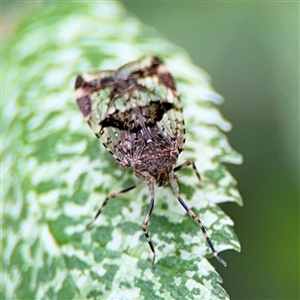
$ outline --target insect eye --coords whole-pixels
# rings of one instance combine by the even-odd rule
[[[149,174],[154,177],[156,177],[158,171],[157,167],[153,166],[150,166],[148,169]]]

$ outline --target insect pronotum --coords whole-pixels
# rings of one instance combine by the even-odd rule
[[[180,196],[176,173],[181,169],[191,166],[200,181],[200,176],[194,162],[190,160],[174,168],[179,155],[184,148],[185,140],[185,127],[180,99],[173,78],[161,59],[155,56],[148,56],[126,64],[115,71],[110,70],[87,72],[76,77],[75,88],[77,103],[85,119],[104,146],[123,168],[133,168],[139,182],[118,192],[110,194],[104,201],[90,224],[97,219],[109,201],[117,196],[133,189],[143,182],[147,183],[151,197],[150,204],[142,225],[143,231],[153,255],[152,264],[154,268],[156,252],[147,229],[155,202],[155,185],[160,186],[170,183],[173,189],[176,198],[190,216],[199,226],[213,255],[222,265],[226,267],[226,263],[217,253],[199,217],[191,210]]]

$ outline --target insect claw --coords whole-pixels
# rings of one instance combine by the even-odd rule
[[[227,263],[216,253],[218,252],[214,253],[215,258],[225,267],[227,266]]]

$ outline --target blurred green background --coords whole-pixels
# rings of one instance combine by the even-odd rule
[[[225,97],[225,102],[221,107],[222,113],[232,122],[234,129],[228,136],[233,147],[244,155],[245,163],[241,166],[227,166],[239,182],[239,188],[245,203],[244,207],[240,208],[233,204],[223,204],[222,208],[235,221],[235,231],[240,239],[242,247],[242,253],[228,252],[222,253],[222,257],[228,262],[228,267],[224,269],[212,260],[224,280],[223,285],[232,299],[300,299],[299,288],[299,3],[285,2],[176,2],[131,2],[123,1],[124,6],[144,23],[154,27],[174,43],[185,49],[190,55],[194,63],[205,69],[211,75],[213,87]],[[2,7],[3,39],[7,39],[12,31],[16,22],[32,4],[28,3],[5,2]]]

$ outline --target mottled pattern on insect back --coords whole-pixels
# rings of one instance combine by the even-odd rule
[[[179,155],[184,148],[185,140],[185,128],[180,98],[175,85],[174,79],[160,58],[153,56],[149,56],[127,64],[114,71],[109,70],[88,72],[78,76],[76,80],[75,85],[77,103],[86,120],[97,137],[123,168],[133,168],[139,182],[120,191],[111,194],[106,198],[96,214],[94,220],[99,216],[110,199],[133,189],[142,182],[146,182],[150,192],[151,198],[149,207],[142,226],[145,235],[153,255],[152,266],[154,266],[156,253],[147,228],[154,205],[155,193],[155,185],[160,186],[170,183],[177,199],[187,212],[200,227],[213,254],[222,265],[226,266],[226,262],[218,256],[198,216],[190,209],[179,195],[176,172],[191,165],[200,181],[200,176],[193,161],[188,161],[174,168]]]

